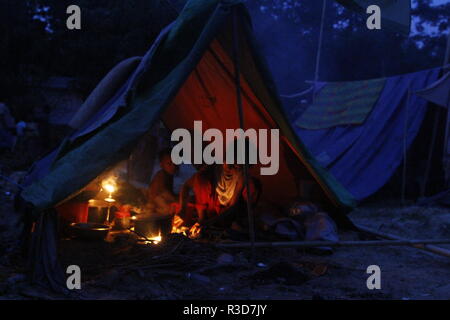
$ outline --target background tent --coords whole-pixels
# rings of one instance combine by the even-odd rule
[[[298,126],[306,122],[301,115],[294,126],[296,132],[318,161],[332,173],[352,194],[356,199],[361,200],[366,198],[373,194],[387,183],[404,159],[405,152],[412,144],[421,129],[428,109],[426,100],[413,93],[426,87],[435,81],[439,75],[440,69],[433,69],[389,78],[385,79],[383,88],[379,93],[370,85],[365,89],[361,88],[356,92],[346,89],[361,85],[342,85],[342,83],[326,83],[317,94],[315,100],[319,102],[323,100],[328,101],[328,109],[322,110],[322,115],[327,113],[328,123],[333,123],[330,119],[335,118],[339,120],[346,119],[352,122],[315,130],[302,128]],[[351,106],[351,108],[334,108],[334,103],[329,99]],[[364,114],[362,123],[357,123],[355,115]],[[376,94],[376,100],[367,97]],[[427,159],[423,153],[420,158]],[[308,108],[314,108],[315,103]],[[327,95],[324,99],[321,95]]]
[[[260,177],[263,185],[263,198],[279,205],[298,195],[297,184],[301,179],[311,181],[318,187],[314,195],[330,208],[336,211],[354,206],[354,199],[336,180],[315,161],[295,134],[282,112],[272,80],[256,48],[247,11],[240,1],[192,0],[187,3],[177,20],[163,31],[129,78],[117,92],[89,121],[66,140],[59,149],[35,166],[33,176],[38,179],[30,179],[20,196],[40,218],[34,234],[34,265],[38,277],[52,278],[55,267],[48,264],[55,251],[41,254],[41,250],[54,249],[55,245],[48,243],[56,240],[52,223],[54,207],[74,196],[93,180],[119,162],[128,158],[133,149],[161,117],[170,130],[181,127],[191,129],[195,120],[203,120],[204,129],[215,127],[221,130],[239,127],[234,77],[235,71],[233,60],[234,53],[240,63],[243,109],[246,128],[279,128],[281,137],[280,146],[280,169],[277,175]]]
[[[446,114],[445,119],[446,117],[443,157],[445,174],[446,176],[446,183],[448,187],[450,172],[450,141],[449,137],[450,133],[450,112],[449,114],[450,106],[450,72],[447,72],[444,76],[437,81],[426,88],[415,93],[416,94],[433,103],[440,106],[446,108]]]

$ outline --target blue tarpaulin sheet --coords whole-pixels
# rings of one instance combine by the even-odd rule
[[[294,126],[296,132],[319,162],[331,172],[339,182],[345,186],[357,200],[362,200],[379,190],[390,178],[403,160],[403,149],[406,125],[406,144],[408,148],[415,138],[420,128],[426,112],[427,101],[413,93],[428,86],[438,78],[440,68],[429,70],[388,78],[379,98],[371,112],[362,125],[341,125],[327,129],[311,130],[304,129]]]

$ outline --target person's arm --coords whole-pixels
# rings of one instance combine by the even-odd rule
[[[164,185],[163,171],[158,171],[155,175],[151,181],[146,193],[147,200],[148,200],[158,195],[158,194],[162,189]]]
[[[238,212],[238,206],[234,204],[229,207],[222,212],[222,213],[215,217],[209,219],[205,221],[204,219],[200,220],[199,218],[199,222],[202,224],[201,225],[206,227],[221,222],[225,221],[228,217],[232,217],[236,215]]]

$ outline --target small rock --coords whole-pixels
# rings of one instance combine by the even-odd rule
[[[210,278],[206,276],[198,274],[199,273],[188,273],[187,276],[187,278],[193,281],[205,284],[210,284],[211,282]]]
[[[267,264],[260,262],[258,264],[257,262],[257,267],[264,268],[268,267],[267,266]]]

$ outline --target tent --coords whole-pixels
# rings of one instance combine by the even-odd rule
[[[316,188],[314,194],[331,212],[342,213],[356,205],[354,199],[310,154],[292,129],[283,112],[271,77],[252,36],[250,19],[244,5],[239,1],[191,0],[186,5],[176,20],[164,29],[144,57],[125,62],[127,72],[117,72],[122,76],[127,75],[121,85],[113,84],[118,89],[109,97],[103,95],[93,107],[82,109],[73,123],[77,128],[62,144],[59,148],[34,165],[27,179],[21,198],[37,220],[31,248],[35,281],[48,282],[56,287],[57,269],[55,223],[55,207],[78,194],[91,181],[119,162],[128,158],[133,149],[160,118],[170,130],[178,128],[192,129],[194,120],[203,120],[203,129],[216,128],[223,132],[226,128],[240,128],[236,98],[236,74],[239,75],[244,121],[244,128],[269,129],[280,128],[280,171],[274,176],[258,176],[262,183],[262,199],[280,205],[298,196],[298,181],[311,181]]]
[[[449,111],[450,107],[450,72],[447,72],[443,77],[428,87],[422,90],[417,92],[416,94],[433,103],[439,106],[446,108],[446,119],[445,130],[443,159],[444,163],[444,167],[446,179],[446,184],[448,185],[450,174],[450,142],[449,137],[450,115]]]
[[[330,171],[359,202],[373,195],[389,182],[396,173],[402,179],[403,172],[398,173],[406,162],[406,174],[411,177],[406,180],[409,190],[414,184],[424,188],[420,175],[432,169],[435,177],[439,175],[441,147],[445,129],[444,118],[438,114],[442,109],[429,103],[416,92],[433,84],[439,76],[441,68],[427,70],[387,78],[348,82],[318,83],[313,104],[299,116],[291,115],[294,130],[320,164]],[[433,130],[436,132],[436,148],[430,151]],[[427,159],[429,153],[434,154]]]

